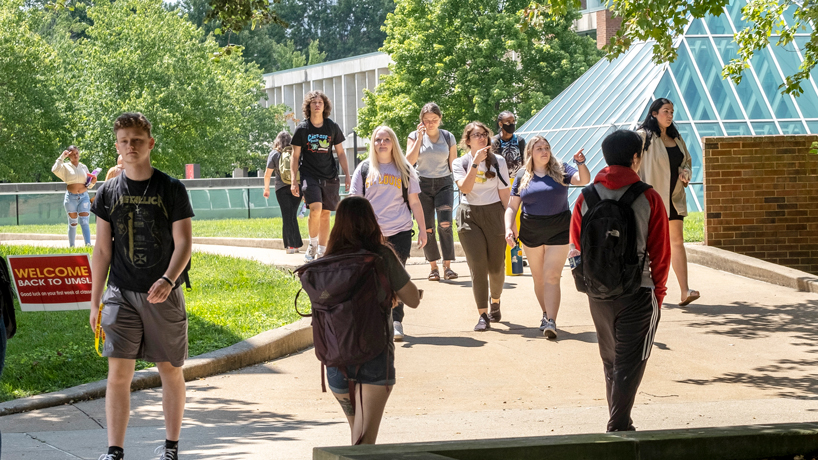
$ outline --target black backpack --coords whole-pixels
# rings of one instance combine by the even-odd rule
[[[7,339],[11,339],[16,334],[16,319],[13,301],[14,295],[13,286],[7,264],[5,258],[0,255],[0,311],[5,326]]]
[[[315,351],[317,357],[322,364],[322,391],[326,391],[324,379],[324,366],[337,368],[347,377],[346,366],[360,366],[381,354],[391,341],[389,323],[394,294],[381,257],[374,253],[363,250],[355,253],[325,256],[297,268],[294,273],[299,276],[302,286],[295,298],[297,313],[303,317],[311,316]],[[312,314],[301,314],[297,308],[297,300],[302,290],[307,292],[312,306]],[[350,397],[355,408],[354,381],[349,380]]]
[[[363,193],[365,196],[366,187],[366,183],[369,173],[369,167],[370,163],[368,159],[361,162],[361,175],[363,186]],[[403,183],[404,181],[402,179],[402,194],[404,202],[411,212],[411,208],[409,204],[408,193],[408,183]]]
[[[631,185],[619,200],[607,199],[603,201],[592,183],[581,190],[589,210],[582,217],[580,244],[581,254],[579,263],[572,271],[578,291],[586,293],[592,298],[598,300],[611,300],[625,295],[634,294],[641,285],[643,266],[647,251],[640,257],[636,248],[636,237],[637,229],[634,212],[631,206],[636,199],[652,186],[640,181]]]

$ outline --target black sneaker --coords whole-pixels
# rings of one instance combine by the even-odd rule
[[[496,303],[491,303],[490,310],[488,314],[488,319],[492,322],[500,322],[501,318],[500,304],[499,301]]]
[[[474,328],[474,331],[479,332],[483,332],[491,328],[490,325],[490,321],[488,315],[484,312],[480,317],[477,324]]]
[[[163,445],[156,448],[154,454],[155,455],[159,455],[158,460],[178,460],[178,449],[176,448],[171,449],[167,448]]]

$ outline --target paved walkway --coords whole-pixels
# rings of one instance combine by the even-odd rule
[[[405,321],[406,341],[397,347],[397,383],[386,410],[378,442],[385,443],[602,432],[607,419],[602,369],[586,299],[576,293],[568,270],[564,271],[562,309],[558,319],[559,341],[544,340],[537,329],[540,317],[529,275],[508,278],[503,298],[503,322],[490,332],[479,334],[471,330],[477,318],[465,262],[453,266],[463,276],[454,282],[426,282],[427,266],[419,259],[411,259],[408,269],[414,281],[427,292],[418,310],[409,310]],[[818,417],[818,296],[737,276],[691,264],[691,285],[701,290],[704,297],[687,308],[664,306],[654,349],[632,415],[639,430],[811,421]],[[289,357],[238,371],[190,382],[181,448],[186,459],[311,459],[311,447],[348,444],[349,431],[339,407],[330,393],[321,393],[319,365],[311,349]],[[3,459],[96,459],[106,446],[104,399],[0,417],[0,430],[3,434]],[[160,390],[139,391],[133,394],[132,415],[126,446],[129,460],[152,458],[152,452],[163,438]],[[197,249],[289,265],[299,265],[302,256],[286,255],[282,251],[200,245]],[[669,300],[679,298],[678,286],[671,273]]]

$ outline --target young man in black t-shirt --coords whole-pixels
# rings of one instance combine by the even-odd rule
[[[300,183],[292,182],[291,191],[294,196],[303,196],[310,211],[308,223],[310,242],[304,259],[308,262],[324,254],[330,232],[330,213],[335,211],[340,200],[340,184],[336,163],[331,151],[334,147],[345,176],[345,189],[349,191],[351,179],[345,154],[342,144],[345,137],[339,126],[328,117],[331,112],[331,102],[322,91],[310,91],[305,97],[301,108],[306,119],[297,125],[292,140],[293,152],[291,162],[291,171],[300,171]]]
[[[513,178],[517,172],[525,164],[525,158],[524,154],[526,144],[525,139],[514,134],[516,127],[516,117],[511,111],[504,111],[498,115],[498,125],[499,129],[498,134],[492,138],[493,153],[502,156],[506,161],[509,173],[509,177]]]
[[[180,277],[190,259],[192,242],[191,219],[194,215],[184,185],[151,166],[150,154],[155,142],[151,135],[151,123],[141,113],[124,113],[115,121],[116,149],[123,159],[124,170],[117,178],[107,181],[98,192],[91,210],[97,217],[96,242],[92,259],[92,291],[90,319],[92,329],[96,327],[100,303],[104,304],[101,321],[106,337],[103,353],[108,359],[109,367],[106,398],[106,413],[109,453],[101,455],[100,460],[121,460],[124,456],[124,442],[130,411],[130,388],[137,359],[155,362],[161,377],[166,439],[160,460],[174,460],[178,458],[178,444],[185,404],[185,384],[182,366],[187,356],[187,317]],[[108,286],[102,294],[106,276]]]

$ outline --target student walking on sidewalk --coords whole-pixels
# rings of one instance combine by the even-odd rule
[[[461,139],[462,149],[470,151],[453,163],[453,175],[461,194],[457,215],[458,234],[471,273],[473,295],[480,315],[474,331],[485,331],[490,329],[490,323],[501,321],[500,302],[505,276],[505,247],[504,212],[509,200],[509,177],[505,161],[502,157],[490,153],[489,140],[493,133],[482,122],[474,121],[466,126]]]
[[[639,135],[631,131],[619,130],[608,136],[602,143],[603,155],[608,166],[598,173],[593,184],[586,187],[576,202],[571,223],[571,241],[576,247],[568,256],[580,255],[581,265],[574,272],[581,271],[583,281],[592,278],[594,282],[587,282],[590,308],[597,335],[600,354],[603,362],[609,411],[608,432],[635,430],[630,415],[652,346],[660,315],[660,307],[665,296],[670,257],[667,216],[660,194],[639,180],[637,173],[642,161],[642,143]],[[609,217],[612,209],[622,209],[622,215],[627,216],[627,225],[615,228],[604,226],[613,219],[595,219],[604,204]],[[633,252],[622,259],[631,265],[614,265],[616,270],[603,270],[613,265],[599,261],[616,262],[615,253],[619,247],[629,248]],[[589,287],[599,285],[621,289],[618,295],[602,299],[597,290]],[[606,282],[612,279],[626,282],[617,286]],[[586,248],[580,242],[599,243]],[[616,200],[621,203],[616,205],[600,200]],[[605,266],[595,272],[592,268],[596,264]]]
[[[91,210],[97,217],[97,236],[92,259],[92,284],[90,322],[93,331],[96,326],[98,315],[102,315],[101,324],[106,336],[102,355],[108,357],[108,377],[105,403],[109,451],[101,456],[100,460],[121,460],[124,456],[124,441],[130,413],[130,392],[136,359],[155,362],[162,381],[162,404],[165,422],[166,442],[155,451],[161,460],[176,460],[185,404],[185,383],[182,367],[188,353],[188,324],[181,275],[190,259],[192,243],[191,219],[194,215],[184,184],[151,166],[151,151],[154,146],[150,123],[141,113],[125,113],[115,120],[116,149],[123,157],[124,172],[118,177],[105,183],[97,194]],[[100,302],[105,306],[100,314]],[[107,279],[107,289],[102,294]]]
[[[286,249],[286,253],[291,254],[297,253],[303,244],[297,219],[298,209],[301,201],[300,197],[293,195],[288,184],[282,180],[280,166],[282,153],[286,148],[291,146],[292,136],[285,131],[281,131],[277,136],[274,142],[273,148],[268,157],[264,180],[264,189],[263,196],[269,199],[270,191],[270,180],[272,175],[276,178],[274,186],[276,198],[281,211],[282,221],[282,233],[283,243]],[[291,177],[291,182],[296,182],[295,178]]]
[[[691,177],[691,166],[692,160],[685,143],[673,122],[674,106],[670,100],[661,97],[652,103],[645,119],[640,126],[637,132],[643,139],[643,156],[640,177],[660,194],[668,215],[671,250],[671,264],[680,286],[681,296],[679,306],[685,306],[701,297],[699,291],[689,288],[686,251],[684,245],[684,218],[687,214],[687,202],[686,189]]]
[[[505,235],[508,245],[513,247],[519,237],[530,267],[534,284],[535,294],[542,310],[540,329],[548,339],[557,339],[556,321],[561,299],[560,280],[569,248],[569,234],[571,215],[568,202],[568,185],[586,185],[590,180],[590,172],[585,164],[585,157],[581,148],[573,157],[578,169],[559,161],[552,153],[550,142],[541,136],[537,136],[529,140],[525,153],[526,161],[516,174],[512,187],[510,201],[505,213]],[[522,209],[519,233],[515,217],[521,205]]]
[[[494,149],[494,153],[503,157],[506,161],[510,177],[514,177],[523,166],[526,160],[526,141],[515,134],[516,128],[516,117],[511,111],[503,111],[498,116],[498,123],[499,131],[497,135],[492,138],[492,145]]]
[[[424,253],[432,268],[427,280],[439,281],[441,277],[437,262],[441,257],[441,249],[443,258],[444,280],[457,279],[459,275],[451,269],[451,263],[455,258],[452,219],[454,192],[452,177],[452,163],[457,157],[457,143],[454,135],[448,131],[439,128],[442,121],[442,113],[437,104],[431,102],[424,105],[420,114],[420,125],[408,136],[406,158],[411,165],[415,163],[421,190],[419,196],[425,219],[424,229],[428,234],[429,243],[424,247]],[[435,213],[437,217],[437,231],[440,241],[440,250],[435,237]]]
[[[415,172],[402,153],[396,134],[390,127],[380,126],[373,131],[370,143],[369,158],[361,163],[353,173],[350,195],[365,197],[371,204],[383,235],[394,250],[403,266],[410,255],[413,233],[413,213],[420,229],[424,222],[424,213],[418,196],[420,188]],[[402,321],[404,317],[404,304],[400,303],[392,310],[395,341],[402,341],[404,336]],[[421,231],[418,237],[418,247],[424,247],[427,242],[427,234]]]
[[[336,208],[340,199],[340,183],[336,163],[332,153],[333,147],[345,176],[345,189],[349,189],[351,180],[348,164],[342,143],[345,137],[340,127],[329,118],[332,108],[331,102],[322,91],[312,91],[306,94],[302,107],[305,119],[297,125],[292,140],[293,152],[291,162],[291,172],[300,172],[300,182],[293,181],[290,192],[295,196],[303,196],[309,209],[308,228],[310,242],[305,255],[305,261],[308,262],[324,254],[330,231],[330,215]]]

